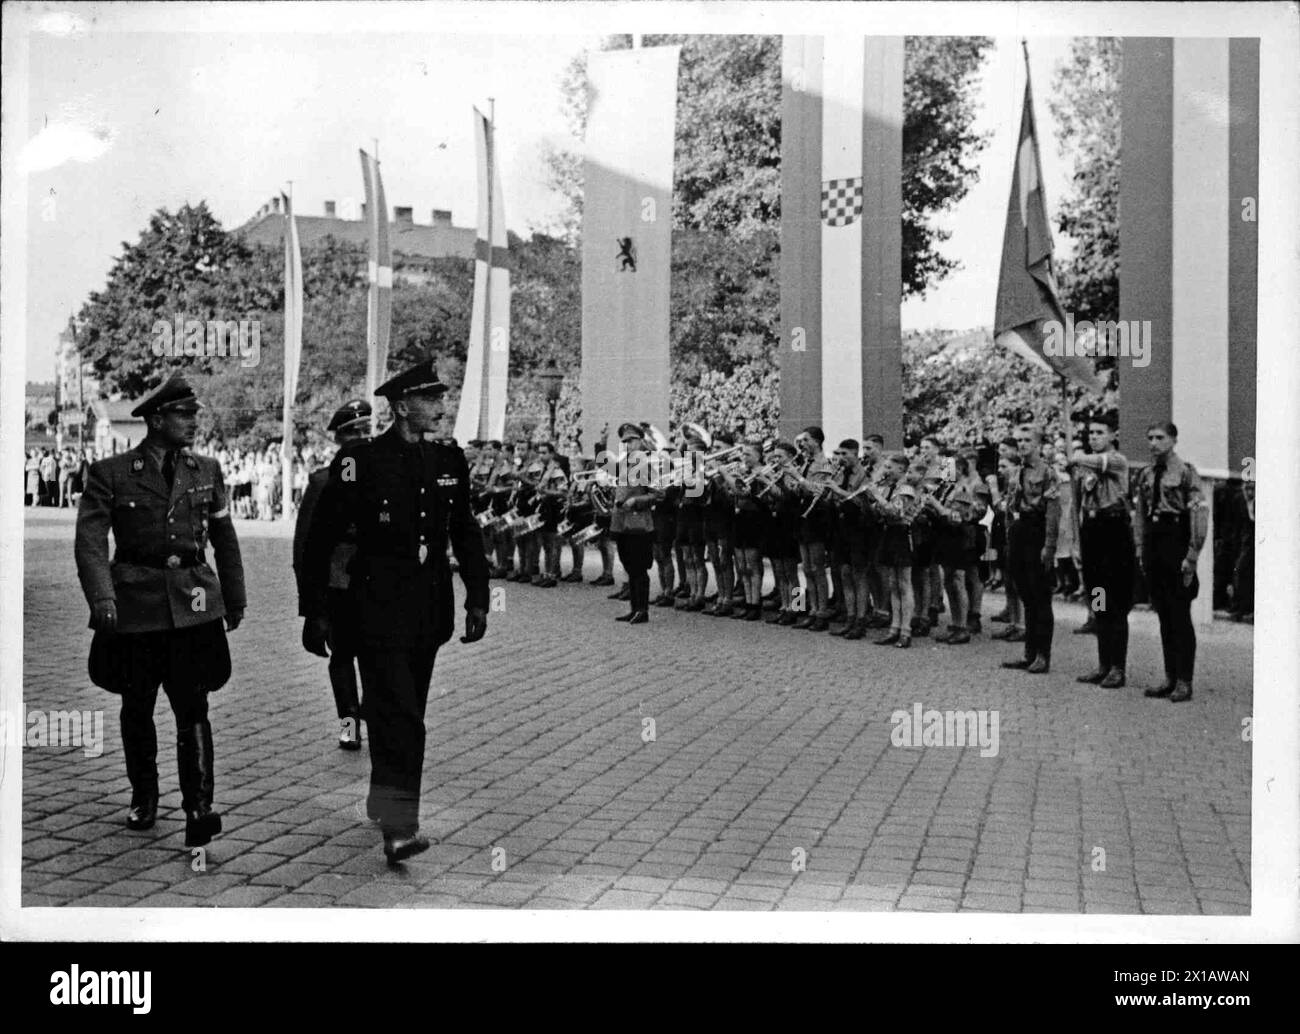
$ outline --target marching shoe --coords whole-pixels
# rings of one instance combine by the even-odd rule
[[[872,614],[866,623],[866,628],[871,629],[890,628],[890,616],[877,612]]]
[[[820,632],[827,631],[829,627],[828,621],[822,617],[815,617],[812,622],[808,627],[809,631]]]
[[[1010,622],[1010,615],[1009,610],[1004,608],[1003,610],[991,616],[990,621],[994,623],[1001,623],[1005,624]]]
[[[897,642],[893,645],[897,648],[905,649],[910,648],[912,641],[912,636],[906,633],[900,633]]]
[[[629,624],[635,625],[648,623],[648,611],[641,610],[632,614],[629,620]]]
[[[1017,626],[1012,628],[1010,634],[1005,637],[1005,641],[1015,643],[1024,642],[1026,638],[1025,630]]]
[[[1170,696],[1174,691],[1175,687],[1174,680],[1168,677],[1159,685],[1149,688],[1144,691],[1144,696],[1151,698],[1161,698]]]
[[[889,634],[879,639],[874,640],[875,645],[893,645],[899,642],[902,637],[902,633],[897,630],[892,630]]]
[[[426,850],[431,846],[429,840],[418,833],[407,836],[403,836],[385,832],[383,838],[383,845],[384,853],[390,866],[396,864],[407,858]]]
[[[922,638],[928,637],[930,633],[931,623],[925,619],[914,619],[911,635]]]
[[[1076,682],[1087,684],[1099,684],[1108,677],[1109,671],[1103,667],[1099,667],[1094,671],[1085,675],[1076,677]]]
[[[1044,674],[1050,672],[1050,661],[1045,655],[1039,654],[1025,670],[1031,674]]]
[[[159,796],[156,791],[151,792],[147,791],[139,793],[133,792],[132,799],[126,821],[127,828],[131,830],[146,830],[152,828],[156,821]]]
[[[796,625],[799,620],[794,612],[790,610],[783,610],[776,624],[785,627],[792,627]]]
[[[558,586],[558,580],[551,576],[546,576],[539,582],[534,583],[543,588],[554,588]]]
[[[850,625],[843,635],[844,640],[859,640],[865,637],[866,631],[866,625],[864,620],[860,619],[856,619]]]
[[[1170,703],[1177,703],[1184,702],[1191,699],[1193,695],[1191,683],[1183,680],[1178,680],[1172,692],[1169,696]]]
[[[972,635],[982,634],[982,625],[980,616],[972,616],[967,623],[967,631]]]
[[[810,628],[815,620],[811,614],[805,614],[804,616],[793,623],[792,627],[796,629],[806,629]]]
[[[1031,666],[1031,661],[1027,659],[1001,662],[1002,669],[1017,670],[1026,670]]]
[[[963,628],[959,627],[954,627],[946,636],[938,638],[937,641],[951,645],[957,645],[966,644],[971,641],[970,633]]]
[[[697,613],[703,612],[706,608],[706,603],[704,599],[691,600],[683,609],[688,612]]]
[[[338,742],[338,748],[349,751],[358,751],[361,747],[360,720],[358,716],[350,716],[350,720],[345,720],[341,727]]]
[[[567,583],[582,583],[584,580],[582,572],[579,570],[574,570],[560,580]]]
[[[672,594],[675,599],[688,599],[690,596],[690,592],[689,587],[683,584],[677,587]]]
[[[619,589],[615,593],[609,594],[607,598],[614,600],[626,601],[630,599],[630,584],[626,583]]]
[[[613,620],[620,622],[630,622],[634,616],[636,612],[632,611],[620,615]]]
[[[595,587],[607,587],[615,584],[614,579],[612,575],[602,574],[592,581],[590,584]]]
[[[653,602],[653,605],[659,607],[670,607],[674,606],[675,600],[671,593],[664,593],[660,594]]]
[[[1124,668],[1117,666],[1113,666],[1099,684],[1101,688],[1111,689],[1122,688],[1126,685],[1126,674]]]
[[[763,620],[761,605],[748,605],[742,620],[753,622]]]

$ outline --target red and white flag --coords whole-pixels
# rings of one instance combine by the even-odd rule
[[[368,285],[366,397],[373,397],[376,387],[387,379],[387,368],[391,322],[392,294],[392,262],[386,202],[378,160],[361,149],[360,154],[362,167],[368,228]]]
[[[478,210],[474,288],[465,375],[453,435],[458,442],[504,438],[509,358],[510,307],[510,275],[507,263],[508,244],[494,127],[487,117],[475,108],[473,114],[478,176]]]

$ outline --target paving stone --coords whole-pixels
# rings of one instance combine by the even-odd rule
[[[258,617],[232,635],[231,685],[212,698],[219,804],[227,828],[208,848],[206,874],[190,870],[171,757],[160,755],[166,798],[156,831],[130,834],[120,824],[129,799],[117,729],[107,729],[104,757],[74,770],[49,751],[23,751],[23,901],[114,907],[398,907],[619,908],[976,911],[1013,909],[1166,914],[1245,914],[1250,906],[1250,753],[1239,748],[1240,715],[1251,713],[1251,627],[1217,625],[1198,657],[1198,694],[1173,720],[1136,694],[1077,695],[1070,673],[1093,663],[1091,639],[1057,634],[1057,670],[1031,688],[999,671],[1006,650],[982,637],[962,652],[929,648],[869,657],[841,642],[656,610],[646,638],[589,640],[574,630],[605,628],[612,608],[603,592],[576,585],[549,592],[517,585],[482,644],[441,650],[428,709],[422,827],[441,842],[394,872],[384,863],[378,830],[364,818],[369,759],[335,750],[324,664],[299,649],[287,525],[239,521],[237,525]],[[24,701],[29,708],[103,708],[103,691],[60,673],[84,672],[86,637],[71,548],[71,512],[27,512]],[[898,750],[889,743],[889,714],[919,698],[930,708],[991,707],[1002,714],[1005,750],[996,760],[941,748]],[[1140,610],[1130,619],[1134,684],[1153,676],[1159,651],[1154,617]],[[1059,628],[1078,622],[1080,607],[1058,604]],[[640,740],[642,715],[656,716],[658,739]],[[1106,849],[1107,873],[1090,871],[1094,845]],[[492,847],[504,847],[507,870],[494,872]],[[673,649],[645,652],[652,637]],[[684,678],[681,657],[697,659]]]

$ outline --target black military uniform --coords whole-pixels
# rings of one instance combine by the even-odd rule
[[[1003,666],[1025,669],[1035,674],[1049,671],[1054,625],[1051,597],[1052,589],[1049,567],[1042,562],[1043,554],[1054,556],[1060,521],[1059,482],[1054,468],[1041,458],[1032,463],[1027,461],[1021,465],[1018,481],[1012,488],[1007,507],[1009,571],[1022,600],[1025,613],[1024,661],[1004,662]]]
[[[1097,643],[1098,666],[1095,672],[1078,678],[1080,682],[1099,684],[1106,688],[1122,688],[1125,684],[1129,634],[1128,616],[1131,609],[1134,574],[1134,546],[1129,513],[1129,466],[1125,456],[1112,447],[1104,451],[1090,454],[1075,452],[1070,463],[1075,481],[1074,499],[1078,511],[1083,583],[1088,587],[1090,614],[1094,620]],[[1093,595],[1099,588],[1102,595],[1094,601]]]
[[[349,528],[335,548],[331,558],[327,605],[332,635],[328,671],[340,726],[339,747],[346,750],[359,750],[361,743],[361,711],[356,670],[358,618],[354,595],[350,590],[347,570],[355,550],[355,528]],[[325,466],[311,473],[300,504],[293,542],[293,566],[299,594],[299,616],[306,617],[303,576],[305,545],[316,507],[329,475],[329,467]],[[334,413],[326,430],[337,435],[363,427],[367,438],[372,418],[372,406],[360,399],[348,402]]]
[[[77,513],[75,553],[80,583],[94,615],[89,674],[94,684],[122,696],[121,720],[123,749],[133,797],[126,825],[135,830],[153,826],[158,806],[157,741],[153,713],[160,683],[176,718],[178,774],[186,817],[186,846],[205,845],[221,828],[220,816],[212,810],[214,788],[212,731],[208,719],[208,695],[229,680],[231,665],[223,618],[230,630],[238,625],[246,605],[242,561],[219,462],[181,448],[171,449],[152,432],[140,446],[91,465]],[[177,373],[132,411],[133,416],[195,412],[201,406],[184,377]],[[208,540],[214,548],[216,571],[206,562]],[[110,565],[108,547],[110,529],[117,549]]]
[[[369,732],[372,771],[367,811],[384,829],[386,854],[393,861],[428,846],[427,840],[407,851],[417,838],[420,786],[425,744],[424,713],[437,650],[452,634],[454,601],[446,546],[449,538],[466,588],[467,632],[464,642],[482,637],[489,597],[488,574],[480,529],[470,508],[468,467],[460,448],[434,442],[405,440],[400,419],[387,432],[371,440],[345,445],[333,462],[304,546],[304,609],[311,621],[326,616],[331,556],[350,526],[356,528],[356,552],[349,568],[357,609],[358,656],[364,693],[363,713]],[[430,362],[424,362],[383,384],[376,392],[395,404],[412,396],[438,395],[445,390]]]
[[[1197,642],[1189,608],[1200,590],[1195,568],[1205,537],[1204,514],[1207,504],[1196,468],[1172,451],[1143,469],[1137,478],[1136,501],[1137,542],[1153,608],[1159,619],[1165,678],[1161,686],[1148,690],[1146,696],[1169,697],[1173,703],[1190,699]],[[1182,570],[1185,560],[1192,571],[1186,579]]]

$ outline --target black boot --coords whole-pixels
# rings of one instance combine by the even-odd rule
[[[213,748],[210,723],[202,718],[194,726],[178,730],[178,772],[182,793],[182,801],[186,814],[186,828],[185,847],[205,846],[222,828],[220,815],[211,809],[214,787]]]
[[[151,726],[148,732],[139,731],[130,733],[123,728],[123,742],[128,778],[132,787],[132,798],[126,821],[127,828],[133,830],[146,830],[152,828],[156,821],[159,795],[156,761],[156,737]]]

